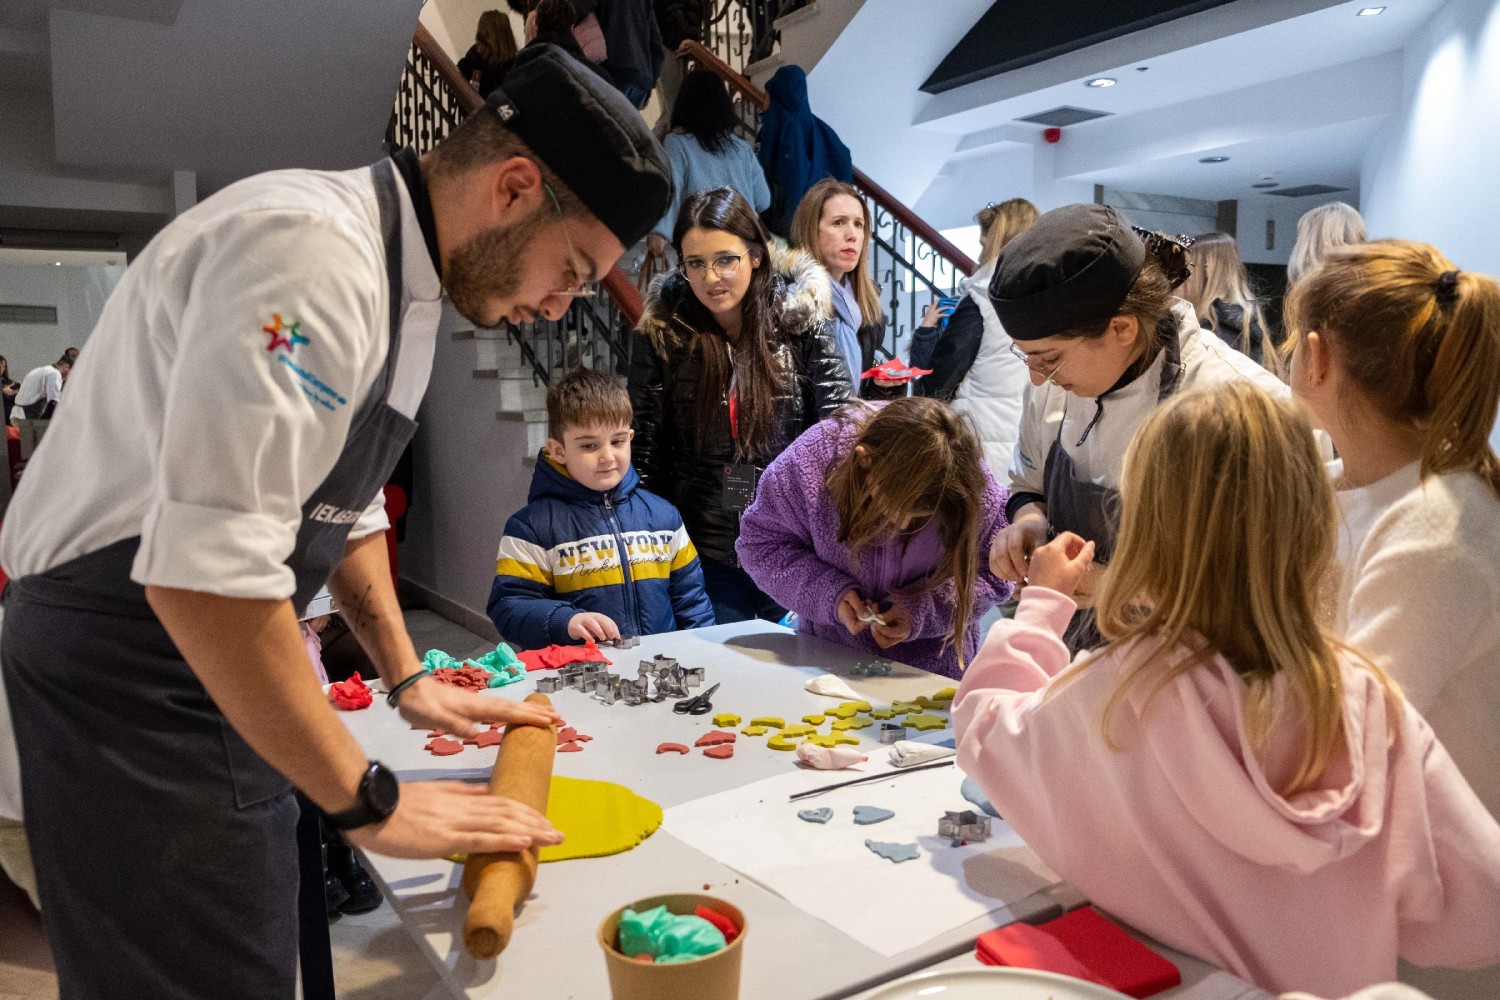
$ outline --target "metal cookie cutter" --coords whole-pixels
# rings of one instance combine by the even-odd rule
[[[563,679],[558,676],[545,676],[538,679],[536,686],[536,690],[540,693],[547,694],[554,694],[563,688]]]
[[[704,683],[706,675],[706,668],[702,667],[695,667],[691,668],[684,668],[685,681],[689,687],[696,687],[700,686]]]
[[[945,812],[938,825],[938,837],[950,840],[950,846],[958,846],[963,842],[980,842],[990,839],[990,817],[970,810],[957,812]]]
[[[904,724],[892,722],[881,722],[878,734],[878,741],[882,744],[893,744],[905,738],[907,729]]]

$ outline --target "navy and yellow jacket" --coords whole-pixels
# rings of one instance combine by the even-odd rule
[[[538,459],[526,507],[510,518],[499,546],[496,575],[487,607],[488,615],[505,640],[526,649],[580,642],[567,634],[569,620],[581,610],[609,615],[624,637],[654,634],[715,624],[695,547],[687,535],[680,513],[671,503],[643,489],[633,464],[618,485],[606,493],[587,489],[543,453]],[[622,566],[621,550],[629,554]]]

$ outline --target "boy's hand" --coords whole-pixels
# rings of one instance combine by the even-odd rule
[[[594,612],[580,612],[569,621],[568,634],[571,638],[582,640],[593,639],[597,642],[615,640],[621,637],[616,623],[606,615]]]
[[[871,624],[873,638],[882,649],[888,649],[909,639],[912,631],[913,625],[910,615],[900,604],[893,603],[889,608],[878,612],[885,621],[885,625]]]
[[[1072,532],[1063,532],[1050,542],[1035,549],[1031,556],[1028,579],[1030,585],[1050,588],[1072,598],[1092,564],[1095,545]]]

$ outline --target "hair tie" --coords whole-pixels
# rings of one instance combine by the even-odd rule
[[[1435,296],[1438,302],[1443,305],[1450,305],[1457,301],[1457,289],[1459,276],[1461,272],[1457,270],[1444,271],[1435,281]]]

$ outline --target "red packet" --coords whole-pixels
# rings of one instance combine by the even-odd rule
[[[985,964],[1004,965],[1052,971],[1104,985],[1135,998],[1145,998],[1181,983],[1181,974],[1174,965],[1087,905],[1037,927],[1018,922],[980,936],[976,945],[976,956]]]

